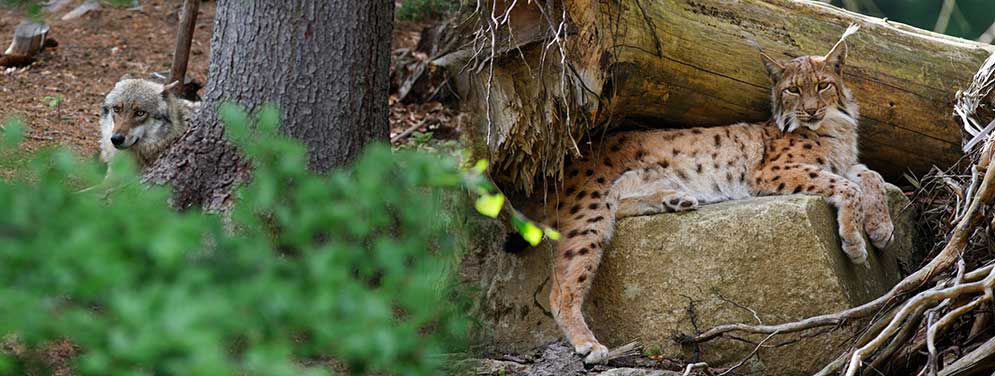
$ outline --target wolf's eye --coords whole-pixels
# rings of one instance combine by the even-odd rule
[[[823,83],[819,83],[818,88],[819,91],[822,91],[827,89],[831,87],[832,85],[831,83],[825,82],[821,82]]]
[[[114,113],[120,113],[122,110],[123,109],[119,106],[114,106],[113,109]]]
[[[146,112],[141,110],[139,110],[135,112],[135,116],[138,117],[144,117],[146,114]]]
[[[791,94],[799,95],[800,91],[798,88],[799,87],[790,87],[785,90],[785,91]]]

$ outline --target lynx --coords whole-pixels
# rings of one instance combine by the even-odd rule
[[[867,253],[863,233],[880,249],[891,242],[894,228],[884,201],[884,181],[879,174],[858,163],[857,136],[858,106],[842,77],[847,48],[845,39],[857,29],[851,25],[826,56],[804,56],[785,62],[777,62],[761,50],[760,56],[771,81],[772,119],[761,123],[742,123],[719,127],[629,132],[612,135],[603,140],[601,151],[572,162],[566,169],[563,189],[550,210],[564,236],[556,246],[551,297],[551,309],[560,328],[579,354],[589,363],[605,362],[608,349],[596,339],[583,318],[581,309],[617,220],[623,217],[692,210],[703,204],[767,195],[804,194],[821,196],[837,209],[841,246],[853,263],[866,265]]]

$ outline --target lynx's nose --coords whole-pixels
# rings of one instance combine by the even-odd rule
[[[114,134],[110,139],[113,145],[118,146],[119,146],[124,143],[125,139],[124,135],[118,134]]]

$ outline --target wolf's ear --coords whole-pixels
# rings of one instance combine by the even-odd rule
[[[119,81],[136,79],[135,78],[132,74],[128,73],[125,73],[119,80]]]
[[[851,24],[843,34],[839,40],[829,52],[825,55],[825,60],[827,67],[831,67],[835,73],[842,74],[842,70],[847,56],[848,48],[846,42],[845,43],[846,38],[856,32],[860,28],[855,24]]]
[[[784,66],[766,54],[761,51],[760,55],[769,77],[773,83],[777,83],[783,79]]]
[[[164,99],[168,99],[169,97],[173,95],[173,89],[179,85],[179,81],[175,81],[164,86],[163,89],[160,94]]]

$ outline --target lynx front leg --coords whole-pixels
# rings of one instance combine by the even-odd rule
[[[863,239],[863,212],[860,200],[860,190],[856,184],[840,176],[811,165],[792,164],[767,166],[756,176],[756,190],[763,194],[781,194],[802,193],[820,195],[824,197],[829,203],[837,208],[837,214],[839,233],[842,240],[842,248],[854,264],[865,264],[867,257],[866,245]]]
[[[675,212],[693,210],[697,208],[699,204],[697,199],[683,192],[668,190],[663,190],[644,196],[624,197],[620,200],[618,209],[616,215],[617,219],[635,216],[650,215],[668,212]]]
[[[887,246],[894,238],[894,226],[886,202],[886,195],[883,178],[876,172],[869,169],[864,164],[859,164],[850,168],[846,176],[861,187],[861,201],[864,212],[864,229],[874,246],[881,249]]]

